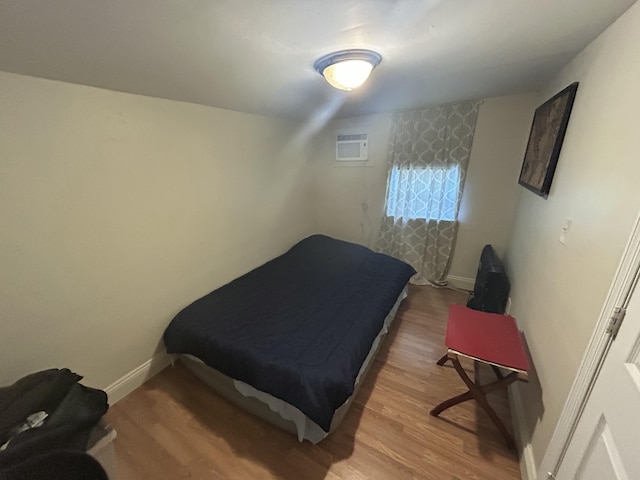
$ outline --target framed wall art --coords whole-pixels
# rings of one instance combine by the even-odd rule
[[[536,109],[534,116],[522,167],[519,179],[519,184],[544,198],[548,196],[573,105],[579,82],[575,82],[548,100]]]

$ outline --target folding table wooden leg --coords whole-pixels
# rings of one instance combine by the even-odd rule
[[[443,366],[449,359],[449,355],[448,353],[446,354],[438,360],[437,365],[439,366]]]
[[[468,400],[473,399],[483,408],[503,436],[508,446],[515,450],[515,445],[512,437],[503,423],[489,404],[486,398],[486,394],[497,389],[505,388],[518,379],[517,372],[513,372],[489,384],[482,386],[475,384],[469,377],[460,363],[456,355],[452,354],[448,354],[437,362],[440,365],[444,364],[447,360],[451,360],[458,374],[467,386],[469,390],[462,394],[453,397],[442,402],[430,411],[431,416],[437,416],[445,410],[453,406]]]

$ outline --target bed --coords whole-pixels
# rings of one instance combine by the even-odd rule
[[[409,265],[383,254],[375,253],[365,247],[319,235],[314,235],[301,241],[284,254],[197,300],[177,314],[164,332],[164,341],[169,354],[179,354],[191,370],[221,393],[247,409],[281,427],[297,433],[299,439],[317,443],[337,427],[369,366],[406,292],[407,281],[416,272]]]

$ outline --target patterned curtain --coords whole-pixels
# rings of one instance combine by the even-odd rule
[[[458,227],[457,217],[476,124],[479,102],[434,107],[422,110],[393,114],[388,154],[389,164],[385,210],[378,242],[378,250],[407,262],[418,272],[410,281],[415,284],[445,284]]]

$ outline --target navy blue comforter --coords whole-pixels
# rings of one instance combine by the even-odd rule
[[[168,353],[188,353],[230,377],[242,381],[295,406],[328,433],[334,412],[353,392],[356,377],[385,319],[408,280],[416,272],[409,265],[383,254],[375,253],[364,247],[317,234],[301,241],[284,254],[201,298],[184,309],[171,321],[163,336]]]

